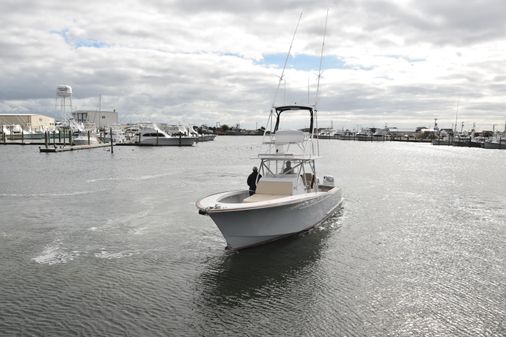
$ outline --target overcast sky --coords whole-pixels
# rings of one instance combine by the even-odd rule
[[[0,113],[39,113],[58,117],[55,108],[56,86],[64,83],[73,87],[73,108],[96,110],[102,94],[102,110],[118,110],[121,122],[183,122],[213,125],[220,123],[250,128],[265,125],[269,109],[274,104],[314,102],[326,9],[329,13],[319,99],[320,125],[351,128],[368,126],[431,127],[436,117],[440,127],[452,127],[458,112],[459,128],[462,120],[468,130],[475,122],[477,129],[503,129],[506,117],[506,1],[502,0],[390,0],[386,1],[350,0],[319,2],[300,0],[291,1],[277,0],[219,1],[187,0],[57,1],[2,0],[0,6]],[[303,15],[277,101],[273,102],[282,66],[301,11]]]

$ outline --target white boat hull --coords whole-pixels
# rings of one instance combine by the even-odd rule
[[[147,137],[141,139],[140,145],[161,146],[192,146],[196,142],[194,137],[169,137],[171,138],[159,137],[158,139],[155,137]]]
[[[197,202],[197,207],[204,213],[209,215],[216,224],[227,242],[227,247],[233,249],[240,249],[262,244],[305,231],[319,224],[328,217],[333,214],[342,201],[341,190],[336,187],[326,192],[317,192],[297,197],[292,196],[279,199],[275,202],[239,203],[230,204],[224,203],[218,203],[218,208],[210,207],[208,202],[219,200],[219,195],[205,198]]]

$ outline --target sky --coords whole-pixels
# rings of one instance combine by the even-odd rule
[[[158,122],[204,124],[211,126],[222,124],[253,128],[265,125],[271,106],[286,104],[318,104],[319,127],[350,128],[394,126],[406,128],[421,126],[432,127],[437,117],[439,127],[450,128],[457,122],[459,128],[485,130],[504,129],[506,118],[506,0],[423,0],[337,0],[333,1],[279,0],[220,1],[182,0],[63,1],[3,0],[0,6],[0,113],[32,113],[60,117],[56,104],[56,86],[64,84],[73,88],[73,110],[98,110],[101,95],[101,110],[118,110],[120,122]],[[316,92],[327,9],[328,14],[318,98]],[[282,81],[280,76],[301,12],[301,17]]]

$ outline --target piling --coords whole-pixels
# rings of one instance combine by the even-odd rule
[[[157,130],[156,135],[156,144],[158,147],[159,143],[159,133]]]
[[[90,145],[90,132],[88,129],[87,134],[87,144]]]
[[[61,145],[61,131],[62,130],[58,129],[58,140],[60,141],[58,141]]]
[[[113,141],[112,128],[110,128],[110,133],[109,131],[110,136],[110,140],[111,152],[112,153],[114,152],[113,147]]]
[[[21,143],[24,144],[24,130],[22,130],[21,135]]]
[[[48,141],[49,137],[48,135],[48,131],[45,131],[44,135],[45,139],[45,147],[47,150],[48,146]]]

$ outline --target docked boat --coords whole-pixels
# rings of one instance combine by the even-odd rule
[[[139,138],[137,144],[141,145],[160,146],[190,146],[194,145],[196,141],[194,137],[185,136],[182,132],[177,135],[170,135],[166,132],[160,129],[157,125],[154,124],[148,127],[142,127],[139,131]]]
[[[89,130],[77,130],[73,132],[72,141],[72,145],[80,146],[81,145],[96,145],[101,143],[101,140],[100,140],[98,135],[93,131]]]
[[[64,143],[68,138],[69,143],[73,146],[92,145],[100,144],[101,142],[97,133],[96,128],[94,123],[84,123],[76,121],[74,118],[68,118],[57,126],[58,133],[63,132],[63,139]]]
[[[506,149],[506,140],[499,136],[497,136],[488,140],[483,143],[483,147],[487,149]]]
[[[119,125],[113,125],[108,128],[104,128],[103,132],[100,137],[100,140],[104,143],[110,143],[111,141],[116,144],[125,144],[130,142],[127,138],[126,131]]]
[[[2,125],[1,133],[6,136],[10,136],[11,139],[16,139],[20,138],[23,131],[22,127],[18,124],[11,124],[9,125]]]
[[[200,214],[209,215],[224,236],[228,248],[239,249],[259,245],[308,230],[316,226],[334,213],[342,201],[341,190],[334,185],[334,177],[325,175],[321,180],[317,177],[315,162],[318,157],[318,139],[315,135],[316,109],[311,106],[294,105],[274,107],[271,111],[266,130],[263,137],[263,151],[257,156],[260,162],[255,194],[250,195],[249,190],[229,191],[211,195],[197,201],[196,205]],[[296,112],[304,111],[309,114],[309,132],[281,129],[281,116]],[[287,161],[292,167],[286,171]]]

